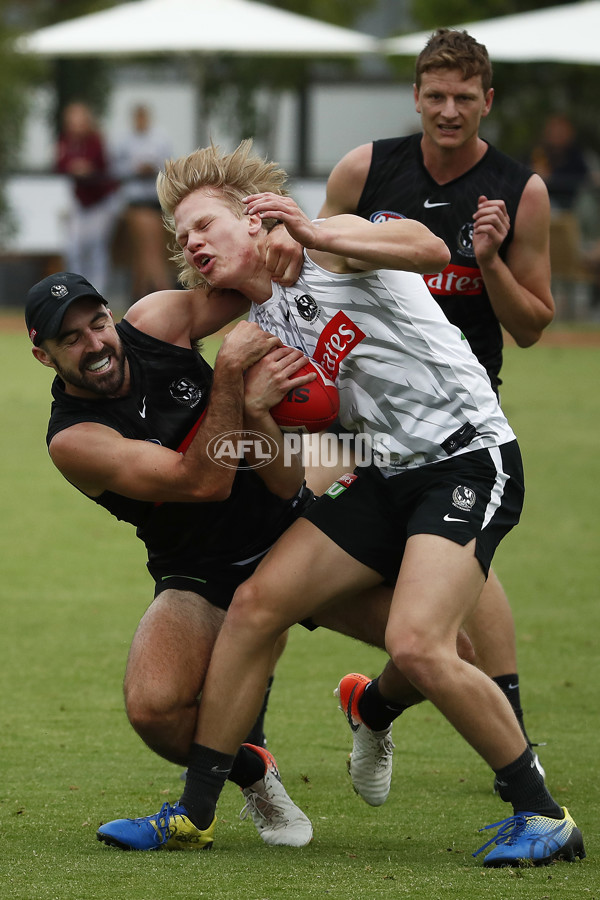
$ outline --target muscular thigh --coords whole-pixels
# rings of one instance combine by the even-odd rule
[[[174,590],[165,590],[156,597],[140,621],[130,649],[125,678],[125,690],[127,694],[133,691],[173,702],[195,699],[201,691],[215,641],[226,613],[212,605],[199,595],[191,592]]]
[[[388,647],[401,636],[411,641],[414,637],[433,645],[447,643],[449,647],[454,648],[459,629],[475,607],[483,586],[485,576],[475,555],[475,539],[464,546],[446,538],[431,534],[418,534],[409,538],[394,592],[386,637]]]
[[[391,586],[381,584],[337,600],[307,621],[303,622],[309,629],[323,627],[385,650],[385,634],[390,610],[393,591]]]
[[[277,625],[285,627],[314,615],[342,597],[352,595],[381,581],[379,574],[353,558],[336,543],[311,523],[300,517],[279,539],[260,564],[250,580],[252,596],[259,607],[268,612]],[[249,592],[242,588],[236,600],[247,603]]]

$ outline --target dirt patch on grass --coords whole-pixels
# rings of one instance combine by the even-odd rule
[[[559,326],[544,334],[540,342],[547,346],[584,347],[600,347],[600,326],[595,325],[577,327],[561,328]]]

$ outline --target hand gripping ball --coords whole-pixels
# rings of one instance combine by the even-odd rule
[[[293,431],[307,433],[314,433],[326,429],[336,420],[339,412],[339,397],[337,388],[319,364],[311,360],[297,372],[296,376],[316,372],[317,378],[311,382],[293,389],[277,404],[271,410],[271,414],[283,431]]]

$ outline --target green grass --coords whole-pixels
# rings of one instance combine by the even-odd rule
[[[486,871],[470,854],[488,837],[476,829],[504,817],[510,810],[491,794],[491,773],[430,705],[408,712],[395,727],[395,772],[391,797],[384,807],[372,810],[353,794],[344,766],[351,739],[331,693],[341,674],[354,669],[376,675],[384,658],[380,652],[324,631],[311,634],[296,626],[279,667],[268,716],[268,735],[289,791],[314,822],[315,840],[303,850],[267,848],[249,822],[239,822],[240,792],[228,784],[221,801],[215,849],[210,853],[121,854],[95,841],[97,824],[119,816],[148,814],[181,793],[180,771],[147,750],[128,725],[123,709],[121,682],[131,635],[152,594],[142,546],[129,529],[71,489],[49,463],[44,441],[51,375],[30,357],[26,336],[0,335],[3,381],[1,446],[3,515],[0,527],[3,567],[1,700],[0,869],[3,896],[25,900],[169,900],[173,898],[242,898],[246,900],[375,898],[529,900],[600,900],[598,764],[599,603],[600,350],[539,347],[527,352],[506,350],[504,405],[521,443],[526,466],[527,498],[522,522],[499,549],[495,565],[513,604],[517,624],[522,690],[529,731],[535,739],[549,741],[540,752],[554,796],[571,809],[584,833],[589,858],[580,863],[539,869]]]

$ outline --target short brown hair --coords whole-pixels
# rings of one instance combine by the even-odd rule
[[[244,212],[243,198],[251,194],[268,191],[283,195],[288,194],[283,186],[288,178],[286,172],[274,162],[266,160],[253,152],[251,138],[241,142],[233,152],[224,155],[215,144],[196,150],[187,156],[174,160],[168,160],[157,178],[157,191],[166,227],[171,234],[175,236],[174,212],[179,203],[190,194],[201,188],[210,187],[220,194],[235,214],[241,218]],[[186,287],[190,288],[207,284],[200,274],[186,263],[182,249],[173,241],[169,248],[173,253],[172,259],[180,270],[180,281]],[[264,219],[263,224],[268,230],[276,224],[276,220]]]
[[[460,70],[465,80],[480,75],[484,94],[491,88],[492,80],[492,67],[486,47],[478,42],[465,31],[456,30],[445,28],[439,28],[430,38],[425,47],[417,57],[415,75],[416,87],[420,87],[422,74],[431,70],[444,68]]]

